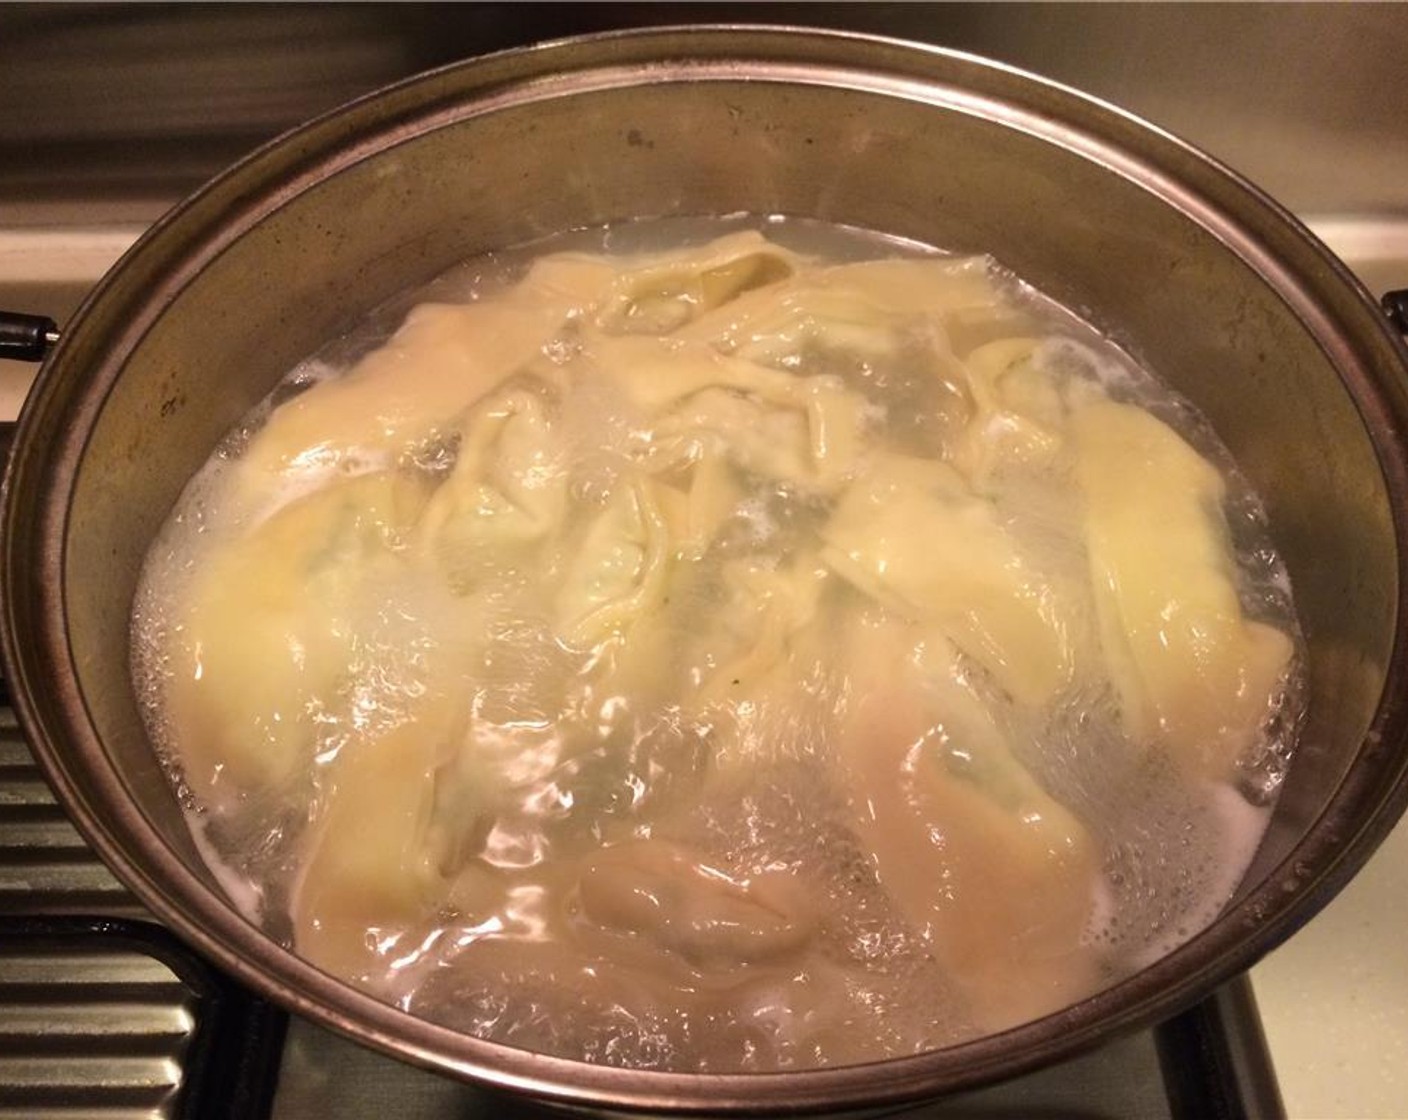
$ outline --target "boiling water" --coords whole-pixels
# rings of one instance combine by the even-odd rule
[[[420,1016],[505,1043],[591,1061],[650,1068],[728,1070],[836,1064],[928,1050],[1037,1017],[1097,991],[1173,949],[1214,918],[1252,859],[1290,754],[1300,695],[1290,660],[1226,764],[1181,756],[1167,727],[1135,726],[1117,674],[1096,652],[1111,642],[1092,579],[1082,492],[1065,451],[1037,470],[1017,405],[976,426],[980,356],[1017,338],[1036,409],[1130,401],[1166,422],[1222,472],[1227,494],[1208,537],[1224,550],[1243,624],[1295,640],[1290,591],[1256,498],[1198,414],[1086,325],[985,261],[953,265],[959,288],[991,287],[982,307],[902,321],[850,307],[785,319],[779,338],[730,327],[715,349],[750,361],[748,381],[660,398],[657,382],[629,381],[598,361],[580,308],[486,397],[407,440],[306,442],[275,462],[266,453],[299,403],[388,340],[412,306],[428,301],[494,306],[542,255],[582,250],[628,257],[762,226],[771,242],[814,259],[934,259],[929,250],[849,229],[748,219],[649,223],[576,234],[469,263],[386,307],[293,370],[191,483],[148,559],[134,613],[135,676],[152,730],[206,857],[241,910],[315,963]],[[870,562],[870,544],[900,532],[881,510],[891,497],[951,525],[966,550],[1005,547],[1035,635],[1053,637],[1069,666],[1047,687],[1016,673],[1022,650],[991,651],[1010,615],[995,604],[987,621],[920,603],[898,574],[906,543]],[[685,334],[708,315],[669,283],[603,321],[602,338]],[[344,508],[309,516],[310,501],[361,478]],[[777,373],[809,386],[805,404],[783,407]],[[983,439],[1022,449],[989,470]],[[739,302],[786,280],[763,272]],[[858,451],[827,429],[845,416]]]

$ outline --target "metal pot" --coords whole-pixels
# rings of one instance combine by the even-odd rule
[[[557,43],[452,66],[363,99],[260,150],[172,212],[117,265],[71,323],[29,397],[9,468],[3,513],[4,655],[18,711],[46,772],[89,840],[150,909],[223,968],[293,1010],[404,1059],[508,1089],[582,1106],[733,1112],[874,1106],[935,1095],[1017,1073],[1175,1012],[1277,945],[1333,896],[1391,827],[1408,797],[1404,675],[1408,356],[1349,273],[1278,206],[1196,151],[1121,112],[1054,85],[971,57],[875,39],[775,29],[703,28],[632,33]],[[961,251],[985,251],[1108,331],[1204,411],[1267,502],[1275,537],[1294,582],[1309,649],[1309,720],[1266,839],[1236,896],[1209,929],[1141,973],[1063,1012],[994,1037],[871,1066],[762,1075],[699,1076],[606,1069],[504,1047],[410,1018],[302,962],[242,919],[205,869],[142,728],[128,672],[128,616],[142,556],[183,486],[227,429],[296,361],[390,295],[480,251],[620,218],[743,211],[802,215],[884,231]]]

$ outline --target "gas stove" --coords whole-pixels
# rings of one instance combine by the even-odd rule
[[[453,12],[422,5],[151,10],[80,6],[0,8],[0,40],[27,43],[26,63],[0,70],[0,307],[67,318],[103,272],[169,204],[258,141],[357,93],[440,61],[532,39],[629,23],[741,18],[847,26],[971,49],[1102,94],[1211,149],[1289,203],[1376,294],[1408,284],[1408,97],[1395,68],[1408,51],[1408,12],[1218,9],[916,5],[674,6],[652,16],[611,5],[561,5],[547,24],[516,7],[486,4]],[[46,786],[7,707],[0,709],[0,1117],[176,1117],[541,1116],[547,1114],[366,1051],[241,991],[156,924],[85,846]],[[1408,1116],[1408,849],[1405,824],[1334,903],[1258,967],[1175,1020],[1029,1077],[892,1116],[1277,1116],[1311,1116]],[[0,361],[0,422],[17,415],[34,368]]]

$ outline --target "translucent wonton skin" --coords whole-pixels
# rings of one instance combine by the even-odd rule
[[[277,789],[311,765],[319,715],[341,693],[376,596],[369,590],[399,565],[397,555],[427,499],[424,485],[399,474],[375,473],[340,481],[289,504],[235,541],[213,551],[195,575],[172,651],[167,702],[172,725],[179,730],[181,764],[186,780],[201,797],[211,799]]]
[[[1102,400],[1077,410],[1071,421],[1078,454],[1077,474],[1087,501],[1086,528],[1102,646],[1118,691],[1126,731],[1137,741],[1166,743],[1187,771],[1223,780],[1256,738],[1282,688],[1294,647],[1284,631],[1246,618],[1238,597],[1223,512],[1224,484],[1217,470],[1165,424],[1134,406]]]
[[[653,935],[675,899],[656,910],[651,899],[662,884],[648,872],[643,882],[624,877],[607,889],[634,894],[631,907],[600,925],[580,912],[564,923],[552,917],[533,937],[509,937],[451,928],[446,937],[463,946],[450,968],[443,969],[410,1001],[410,1010],[452,1025],[473,1020],[472,1009],[486,1001],[511,1008],[501,1040],[531,1049],[620,1065],[620,1050],[633,1055],[637,1066],[678,1069],[685,1053],[690,1068],[703,1072],[761,1070],[874,1060],[877,1036],[892,1026],[874,1022],[867,991],[852,984],[842,965],[814,947],[780,949],[776,958],[728,959],[726,935],[706,951],[707,966],[694,966],[683,953],[667,949]],[[606,1032],[577,1009],[606,1009]],[[533,883],[521,896],[551,894],[557,883]],[[691,857],[681,874],[693,877],[706,869]],[[728,879],[705,889],[721,899],[729,893]],[[635,933],[637,907],[654,913]],[[702,927],[726,930],[730,922],[706,918]],[[751,929],[745,936],[751,952],[756,948]]]
[[[342,750],[333,766],[323,814],[305,844],[305,861],[293,900],[292,915],[298,952],[326,971],[364,983],[377,981],[385,973],[387,962],[409,951],[411,932],[437,908],[448,886],[435,862],[431,831],[435,790],[434,773],[445,752],[444,727],[436,727],[435,711],[418,710],[415,721],[401,724],[378,738],[364,739]]]
[[[540,258],[517,285],[464,306],[420,306],[381,350],[278,407],[230,469],[234,512],[253,527],[210,549],[173,621],[166,702],[182,767],[200,803],[238,811],[258,796],[302,819],[268,844],[289,879],[269,875],[267,898],[286,899],[296,949],[317,965],[411,1009],[520,1045],[609,1061],[736,1069],[868,1060],[1011,1027],[1090,994],[1108,960],[1085,940],[1102,868],[1096,842],[1026,767],[1055,717],[1115,683],[1130,738],[1165,743],[1196,772],[1221,778],[1256,733],[1290,657],[1287,637],[1241,615],[1215,470],[1151,416],[1108,400],[1097,381],[1048,362],[987,261],[934,258],[823,265],[744,232],[684,251],[615,259],[568,254]],[[843,832],[845,891],[806,852]],[[859,882],[875,907],[854,930],[835,913]],[[766,781],[790,806],[777,822],[750,799]],[[789,832],[791,809],[825,816],[825,832]],[[1095,743],[1122,742],[1102,706]],[[903,1001],[919,966],[928,1007]],[[674,1058],[659,1058],[660,1030],[683,1041]],[[423,996],[438,983],[462,995],[442,1006]]]
[[[527,560],[529,548],[556,531],[565,511],[567,479],[561,463],[561,451],[544,414],[543,404],[529,392],[512,392],[490,400],[472,412],[462,433],[458,456],[448,479],[434,492],[416,533],[453,589],[463,593]]]
[[[999,1031],[1059,1009],[1095,989],[1095,961],[1082,943],[1092,908],[1099,867],[1098,853],[1085,829],[1023,770],[984,704],[965,681],[959,663],[942,639],[916,643],[914,629],[872,619],[861,621],[848,637],[849,683],[854,698],[838,741],[841,777],[853,811],[852,828],[871,855],[879,880],[914,927],[922,933],[969,1001],[968,1014],[986,1030]]]
[[[941,628],[958,647],[989,671],[1009,694],[1027,704],[1041,704],[1069,679],[1071,658],[1053,591],[1025,559],[988,504],[973,496],[954,469],[943,463],[886,453],[874,456],[864,474],[845,492],[823,532],[823,560],[846,580],[904,615]]]
[[[598,324],[613,333],[667,334],[750,289],[768,285],[790,276],[803,261],[800,257],[766,240],[759,232],[749,230],[727,235],[701,247],[653,255],[643,262],[625,261],[597,319]]]
[[[929,258],[921,259],[869,261],[803,270],[790,279],[744,294],[679,331],[681,337],[701,340],[755,361],[770,361],[800,352],[808,344],[872,354],[892,353],[900,330],[928,322],[938,327],[938,340],[947,318],[968,311],[996,308],[1002,301],[986,258]]]
[[[687,559],[698,559],[706,550],[726,518],[733,514],[744,499],[745,494],[717,439],[701,440],[690,464],[688,482],[681,487],[653,479],[653,492],[677,556]]]
[[[579,544],[557,595],[556,606],[559,633],[574,646],[587,647],[624,632],[639,618],[655,608],[663,594],[669,556],[668,528],[648,486],[638,478],[616,488],[605,509],[592,521]]]
[[[725,564],[724,573],[730,591],[715,615],[712,655],[700,659],[718,666],[703,682],[702,697],[706,700],[752,696],[766,684],[776,685],[779,673],[784,678],[782,687],[794,689],[801,675],[800,666],[790,663],[789,654],[813,652],[797,636],[815,620],[830,573],[815,554],[800,553],[787,565],[776,566],[748,557]]]
[[[532,267],[525,279],[501,297],[463,305],[424,304],[412,310],[394,336],[340,377],[317,384],[277,408],[246,449],[241,474],[255,488],[273,485],[288,471],[321,472],[351,457],[382,462],[438,434],[448,434],[460,414],[537,356],[561,330],[569,315],[600,300],[609,292],[617,271],[607,260],[563,255],[543,258]]]
[[[590,337],[583,345],[583,358],[621,389],[645,419],[655,420],[654,437],[657,447],[666,452],[681,439],[714,438],[745,468],[809,488],[832,489],[856,470],[863,441],[864,399],[828,376],[800,377],[733,356],[722,354],[705,343],[670,337]]]
[[[984,344],[965,357],[963,365],[974,406],[973,414],[955,450],[954,461],[978,493],[987,495],[998,491],[1001,475],[1014,469],[1051,469],[1065,444],[1066,408],[1059,391],[1047,372],[1032,362],[1038,341],[1028,338],[1015,338]]]
[[[742,882],[710,864],[698,853],[664,840],[644,840],[606,847],[585,863],[578,893],[583,914],[598,925],[648,939],[659,949],[677,954],[694,967],[729,970],[780,958],[797,951],[814,935],[817,924],[815,905],[795,875],[782,871],[767,872]]]

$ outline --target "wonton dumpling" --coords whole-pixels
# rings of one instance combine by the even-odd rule
[[[661,423],[658,433],[666,438],[683,427],[719,427],[724,443],[736,447],[739,459],[752,470],[749,460],[763,464],[761,472],[801,482],[813,479],[829,485],[854,470],[861,443],[865,401],[834,378],[822,376],[804,378],[768,368],[739,357],[719,354],[705,345],[668,338],[634,337],[596,340],[587,347],[592,360],[623,388],[635,405],[651,415],[673,404],[676,409]],[[811,470],[795,455],[783,466],[768,447],[779,428],[798,429],[797,420],[781,414],[785,410],[797,410],[805,421]],[[773,429],[766,436],[751,434],[758,421]],[[743,417],[744,410],[755,413],[753,424]],[[707,415],[712,408],[721,414],[712,419]]]
[[[417,532],[454,588],[463,591],[481,579],[503,574],[525,547],[542,540],[558,527],[564,512],[567,480],[560,463],[561,453],[538,398],[521,390],[477,409],[464,432],[454,469],[431,499]]]
[[[574,552],[556,600],[559,633],[574,645],[589,646],[625,629],[658,601],[663,586],[669,555],[668,529],[647,485],[642,480],[629,480],[618,486],[604,510],[594,518]]]
[[[695,394],[662,420],[655,429],[657,445],[667,449],[679,441],[718,441],[723,443],[732,459],[743,470],[780,481],[804,484],[811,476],[809,434],[805,416],[796,410],[772,407],[745,395],[724,389],[711,388]]]
[[[681,488],[656,480],[653,493],[667,527],[674,555],[695,560],[704,553],[725,520],[734,513],[744,498],[744,494],[724,453],[721,440],[701,441],[702,446],[690,465],[687,487]]]
[[[650,417],[680,400],[712,387],[745,391],[769,402],[792,405],[798,401],[798,379],[776,370],[718,353],[707,345],[668,337],[602,335],[588,338],[583,347],[586,358],[624,392],[636,407]]]
[[[986,258],[953,259],[936,257],[862,262],[803,270],[789,280],[743,295],[679,332],[683,337],[701,339],[757,361],[775,361],[798,353],[808,344],[875,355],[892,353],[899,331],[925,322],[941,327],[947,317],[977,308],[994,309],[1001,301]]]
[[[706,697],[748,698],[760,690],[775,670],[797,667],[785,665],[792,637],[814,620],[830,573],[814,554],[802,554],[785,564],[770,563],[767,559],[744,558],[725,564],[723,571],[728,596],[715,613],[708,642],[711,652],[701,661],[716,665],[704,680]]]
[[[856,472],[862,447],[866,405],[862,397],[825,378],[815,377],[805,381],[806,407],[811,457],[817,480],[824,486],[835,485]]]
[[[414,719],[378,738],[362,740],[343,750],[332,765],[323,819],[314,824],[292,907],[296,948],[316,965],[335,975],[363,980],[381,977],[388,958],[404,952],[407,931],[433,912],[447,885],[443,870],[436,865],[431,837],[435,791],[434,772],[443,752],[445,728],[437,727],[433,712],[422,709]]]
[[[200,569],[190,593],[167,693],[168,710],[180,743],[184,775],[200,796],[261,791],[281,786],[312,760],[319,712],[336,701],[355,659],[356,644],[378,599],[375,582],[396,572],[398,552],[426,499],[425,486],[400,474],[378,473],[343,480],[289,504],[241,538],[213,552]]]
[[[1059,391],[1049,374],[1033,360],[1037,340],[1017,337],[985,344],[969,354],[963,363],[975,411],[955,452],[955,464],[965,473],[979,493],[991,493],[999,476],[1013,469],[1049,469],[1064,445],[1066,410]]]
[[[995,284],[992,261],[986,257],[924,257],[871,260],[820,269],[819,284],[823,290],[845,293],[857,302],[885,308],[907,315],[948,315],[976,309],[995,309],[1006,300]]]
[[[627,262],[599,319],[607,328],[620,332],[667,333],[701,314],[735,298],[741,292],[774,283],[793,274],[801,258],[766,240],[759,232],[750,230],[724,236],[702,247],[656,255],[641,262]]]
[[[804,489],[830,491],[840,486],[856,470],[862,443],[863,402],[858,396],[836,386],[823,383],[804,387],[797,407],[779,407],[745,394],[722,388],[707,388],[690,397],[659,421],[655,429],[656,444],[667,452],[685,442],[703,441],[723,445],[734,462],[745,471]]]
[[[678,333],[681,338],[703,340],[731,356],[762,364],[781,366],[810,347],[847,352],[873,358],[884,358],[896,349],[900,333],[913,318],[891,308],[856,302],[847,292],[826,290],[817,285],[815,272],[807,272],[790,282],[743,296]]]
[[[1085,828],[1071,812],[1049,795],[1016,757],[1011,739],[1014,729],[999,725],[1003,706],[978,690],[955,647],[941,634],[927,634],[914,644],[907,668],[917,670],[924,703],[942,730],[938,762],[949,772],[970,782],[995,804],[1021,819],[1033,844],[1045,844],[1050,850],[1074,852],[1090,846]]]
[[[876,456],[843,496],[821,534],[826,545],[821,558],[848,582],[904,615],[939,627],[963,652],[985,668],[1008,693],[1025,704],[1043,703],[1070,676],[1071,652],[1052,589],[1021,555],[1012,537],[999,524],[990,506],[970,494],[953,468],[942,463],[887,453]]]
[[[905,658],[906,630],[896,624],[862,620],[846,639],[853,701],[839,740],[842,787],[853,809],[852,827],[872,859],[878,878],[969,999],[971,1017],[991,1031],[1004,1029],[1060,1008],[1092,988],[1094,962],[1081,946],[1099,870],[1099,855],[1084,828],[1025,773],[986,712],[964,685],[943,645],[932,642]]]
[[[540,259],[521,282],[501,297],[462,305],[424,304],[413,309],[394,336],[340,377],[319,383],[275,409],[244,454],[242,470],[252,486],[288,471],[323,471],[351,456],[362,458],[395,455],[450,428],[459,414],[535,358],[575,311],[594,305],[608,290],[616,271],[606,262],[563,256]]]
[[[1281,630],[1245,618],[1237,593],[1222,507],[1225,486],[1217,470],[1162,421],[1134,406],[1106,401],[1080,408],[1071,419],[1078,452],[1077,473],[1087,501],[1086,524],[1101,640],[1118,691],[1126,731],[1138,741],[1166,741],[1184,766],[1212,777],[1226,777],[1237,758],[1252,744],[1279,691],[1293,652],[1291,639]]]
[[[694,966],[731,971],[797,951],[815,932],[818,913],[796,876],[786,871],[772,871],[742,881],[728,876],[698,853],[665,840],[649,839],[608,846],[587,861],[580,880],[580,902],[585,916],[597,924],[642,938],[653,948],[676,954]]]

